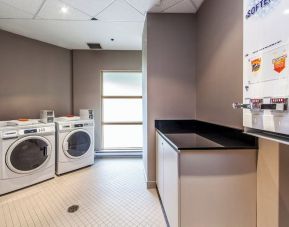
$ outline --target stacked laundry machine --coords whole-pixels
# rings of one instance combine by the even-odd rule
[[[78,117],[70,116],[66,117],[54,118],[54,111],[41,111],[40,119],[23,119],[7,121],[0,121],[0,195],[4,194],[35,184],[55,177],[55,173],[58,175],[79,169],[94,164],[94,123],[93,114],[82,114],[82,117]],[[91,110],[81,110],[81,113],[92,113]]]

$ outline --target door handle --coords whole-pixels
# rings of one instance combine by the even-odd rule
[[[233,103],[232,105],[233,109],[252,109],[251,105],[249,104],[237,103]]]
[[[43,156],[45,156],[46,158],[47,154],[47,147],[46,146],[41,149],[42,151],[43,149]]]

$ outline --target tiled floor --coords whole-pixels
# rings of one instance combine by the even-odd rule
[[[23,227],[42,226],[105,226],[117,227],[142,226],[166,226],[157,194],[156,189],[147,190],[145,186],[142,161],[139,159],[101,159],[96,162],[94,166],[74,172],[10,194],[0,197],[0,226],[19,226]],[[66,208],[75,204],[79,205],[79,210],[74,213],[68,213]]]

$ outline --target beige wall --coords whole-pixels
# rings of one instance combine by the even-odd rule
[[[257,173],[258,175],[257,182],[258,186],[257,195],[257,219],[258,227],[288,227],[289,225],[289,169],[288,165],[289,161],[289,146],[265,139],[260,139],[259,144],[258,167]]]
[[[144,139],[145,143],[144,148],[144,163],[148,185],[153,185],[156,179],[155,132],[154,121],[157,119],[190,119],[195,118],[195,63],[195,16],[191,14],[148,14],[144,32],[144,50],[143,61],[144,83],[147,89],[144,91],[145,127]]]
[[[288,227],[289,225],[289,147],[288,145],[280,144],[280,148],[279,161],[280,162],[279,169],[279,216],[279,227]]]
[[[242,22],[243,0],[206,0],[197,13],[197,98],[197,119],[233,127],[242,128],[242,115],[241,111],[232,110],[232,103],[237,101],[242,102],[242,67],[243,63],[242,54],[243,46],[242,48],[243,26]]]
[[[1,108],[0,115],[0,120],[4,120],[17,119],[22,117],[33,118],[39,118],[39,110],[44,109],[51,109],[55,110],[56,115],[63,115],[71,112],[72,83],[71,56],[71,51],[41,42],[0,30],[0,104]]]
[[[257,167],[257,219],[258,227],[278,227],[279,195],[279,143],[263,139],[260,139],[259,142],[258,164]]]
[[[101,51],[79,50],[74,50],[73,53],[73,98],[74,114],[79,114],[79,109],[86,108],[91,108],[95,110],[96,119],[95,124],[95,147],[98,151],[101,147],[101,70],[126,70],[141,71],[141,51]]]

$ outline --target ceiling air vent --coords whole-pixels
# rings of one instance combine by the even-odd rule
[[[88,47],[91,49],[102,49],[101,45],[98,43],[87,43]]]

